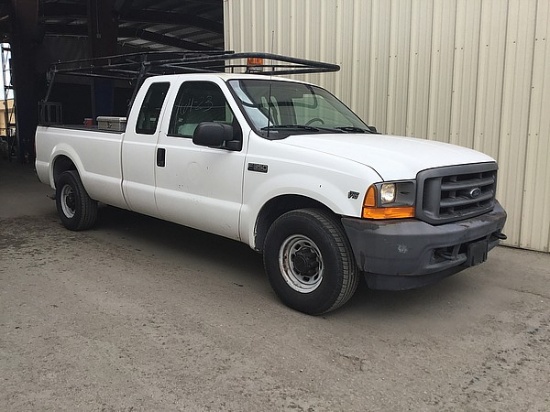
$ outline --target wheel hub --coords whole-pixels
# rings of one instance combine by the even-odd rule
[[[291,258],[293,264],[295,269],[299,274],[311,276],[317,272],[319,268],[319,262],[316,253],[310,248],[303,248],[296,252]]]
[[[283,242],[279,254],[279,262],[281,273],[284,279],[289,286],[296,291],[302,293],[309,293],[317,289],[322,282],[323,278],[324,265],[321,253],[316,244],[308,237],[301,235],[292,235]]]
[[[71,192],[66,198],[65,200],[68,207],[72,210],[76,209],[75,208],[75,200],[74,193]]]

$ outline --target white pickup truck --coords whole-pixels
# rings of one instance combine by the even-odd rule
[[[146,78],[139,89],[126,119],[100,118],[100,127],[39,126],[36,135],[36,169],[39,179],[56,190],[56,204],[62,223],[70,230],[85,230],[96,224],[99,202],[134,211],[243,242],[263,255],[266,273],[276,294],[287,306],[309,314],[321,314],[342,306],[354,293],[362,274],[370,288],[392,290],[420,287],[486,260],[487,254],[500,240],[507,215],[495,198],[498,165],[490,156],[465,148],[421,139],[380,135],[330,93],[312,84],[257,74],[215,73],[164,74]],[[122,124],[126,121],[125,131],[117,131],[108,123]]]

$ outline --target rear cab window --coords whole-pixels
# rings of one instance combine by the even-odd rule
[[[162,83],[153,83],[149,88],[140,109],[135,130],[137,134],[154,134],[156,131],[162,107],[170,85],[167,81]]]

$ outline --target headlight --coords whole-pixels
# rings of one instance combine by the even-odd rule
[[[396,192],[395,183],[383,183],[380,187],[380,195],[381,203],[384,204],[391,203],[395,201]]]
[[[369,219],[381,219],[410,218],[415,216],[415,208],[416,186],[415,181],[405,181],[401,182],[387,182],[374,184],[369,187],[365,196],[363,204],[362,217]]]

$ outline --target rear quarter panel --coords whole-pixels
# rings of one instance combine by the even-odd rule
[[[70,128],[39,126],[36,135],[36,167],[38,176],[41,181],[55,188],[54,173],[54,168],[56,160],[63,156],[71,160],[76,167],[85,188],[92,199],[116,206],[126,208],[121,186],[122,177],[121,168],[121,145],[123,137],[122,133],[91,130],[83,130]]]

